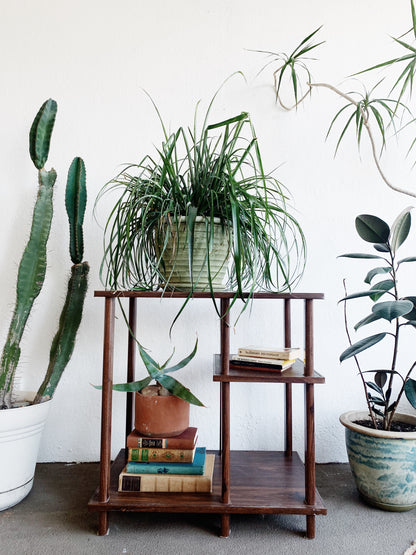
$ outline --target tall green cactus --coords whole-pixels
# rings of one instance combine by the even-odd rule
[[[60,316],[59,327],[51,345],[49,364],[45,378],[39,389],[33,403],[41,402],[52,397],[57,385],[74,349],[76,334],[81,320],[84,301],[87,289],[87,278],[89,270],[88,262],[81,262],[83,254],[83,244],[82,225],[86,204],[86,175],[84,161],[80,158],[74,158],[69,170],[66,191],[66,206],[70,229],[70,250],[71,258],[74,263],[72,267],[65,303]]]
[[[48,158],[50,142],[57,111],[57,103],[50,98],[40,108],[31,127],[29,137],[29,149],[31,158],[38,171],[39,179],[38,195],[33,213],[31,232],[19,266],[16,291],[16,303],[0,362],[0,408],[11,408],[11,402],[13,382],[20,355],[20,342],[35,299],[42,289],[46,271],[46,247],[50,232],[53,209],[53,187],[56,180],[56,170],[45,171],[44,166]],[[45,386],[44,393],[37,395],[37,402],[51,396],[64,369],[72,353],[76,333],[81,319],[83,303],[87,286],[88,264],[75,257],[72,261],[76,264],[72,269],[72,276],[69,283],[67,297],[61,317],[59,330],[53,341],[47,374],[49,378]],[[85,170],[84,163],[80,158],[76,158],[71,165],[66,194],[71,198],[74,208],[69,214],[71,233],[71,258],[73,247],[82,258],[82,224],[86,201]]]

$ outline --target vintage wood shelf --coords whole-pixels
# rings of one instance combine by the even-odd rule
[[[215,293],[221,304],[221,337],[220,354],[214,356],[214,381],[220,383],[221,411],[220,448],[216,455],[212,494],[122,493],[117,492],[118,476],[126,461],[126,450],[122,449],[112,465],[110,459],[111,443],[112,370],[114,351],[115,298],[127,298],[129,303],[129,326],[134,332],[136,325],[137,300],[141,298],[161,298],[162,292],[95,291],[95,296],[105,298],[101,447],[100,470],[100,485],[89,502],[88,509],[99,512],[99,535],[107,534],[108,528],[108,512],[115,511],[191,513],[221,514],[221,536],[228,536],[230,515],[238,513],[251,514],[297,514],[306,516],[306,533],[308,538],[315,537],[315,516],[327,513],[315,485],[314,402],[314,385],[324,383],[324,378],[313,370],[313,319],[312,304],[315,299],[323,299],[323,294],[298,293],[290,294],[256,293],[254,298],[280,301],[284,303],[284,342],[286,346],[291,346],[291,301],[303,301],[305,305],[305,364],[298,362],[291,368],[280,373],[263,372],[230,368],[229,333],[229,304],[234,294],[230,292]],[[285,388],[285,451],[230,451],[230,391],[231,383],[282,383]],[[305,465],[298,454],[292,451],[292,384],[301,384],[305,389]],[[129,334],[128,364],[127,379],[134,380],[135,345]],[[126,412],[126,435],[132,430],[132,395],[128,393]],[[164,293],[165,298],[185,298],[187,293]],[[194,293],[193,298],[210,298],[209,293]]]

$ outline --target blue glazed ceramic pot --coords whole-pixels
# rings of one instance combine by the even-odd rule
[[[369,504],[385,510],[398,511],[406,511],[416,507],[416,432],[389,432],[381,430],[374,430],[354,423],[358,420],[364,420],[369,417],[367,411],[352,411],[341,415],[340,420],[346,430],[346,446],[351,470],[359,493]],[[416,424],[416,417],[403,414],[397,414],[394,419],[409,423]]]

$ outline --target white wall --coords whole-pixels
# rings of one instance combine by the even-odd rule
[[[2,198],[0,205],[0,284],[1,340],[5,337],[14,300],[15,273],[28,232],[36,188],[36,174],[28,155],[28,130],[39,105],[50,96],[57,100],[59,108],[48,164],[58,171],[55,218],[49,248],[48,275],[24,341],[22,357],[22,388],[36,388],[47,362],[49,346],[65,291],[69,264],[66,250],[67,230],[63,201],[67,169],[74,155],[83,156],[87,167],[89,200],[85,229],[86,257],[91,265],[90,287],[75,353],[56,394],[40,452],[41,461],[91,461],[99,458],[100,394],[89,384],[101,382],[103,300],[93,298],[93,291],[102,288],[98,275],[102,249],[102,230],[92,216],[93,202],[102,185],[119,171],[122,163],[138,160],[162,139],[159,123],[142,89],[150,91],[170,127],[190,124],[197,99],[207,102],[223,80],[238,69],[247,75],[247,84],[234,78],[220,94],[212,117],[223,118],[247,109],[253,117],[267,170],[278,167],[277,175],[289,189],[308,242],[308,265],[298,291],[325,292],[325,300],[316,303],[316,368],[326,376],[326,385],[316,387],[316,455],[319,462],[346,461],[343,432],[337,418],[342,411],[364,406],[360,386],[353,364],[337,362],[340,353],[346,346],[342,310],[336,301],[343,295],[342,278],[348,276],[351,290],[359,288],[365,273],[365,263],[337,260],[337,255],[362,248],[354,230],[354,217],[360,213],[375,213],[391,222],[398,212],[412,201],[385,188],[372,164],[367,143],[362,146],[360,158],[352,137],[348,138],[334,161],[335,140],[323,140],[332,115],[343,105],[329,92],[320,89],[297,113],[285,113],[274,104],[271,71],[255,77],[265,58],[247,49],[288,51],[317,26],[325,24],[320,36],[328,42],[316,53],[321,60],[313,63],[314,80],[341,84],[345,76],[396,54],[397,50],[389,36],[398,36],[410,27],[409,1],[376,0],[340,2],[325,0],[286,2],[279,0],[144,1],[74,0],[70,2],[2,0],[0,24],[1,79],[0,98],[0,182]],[[211,353],[217,349],[219,323],[210,304],[194,302],[174,329],[172,342],[179,357],[190,352],[197,332],[200,345],[196,362],[182,374],[182,379],[209,407],[192,411],[192,421],[200,430],[200,442],[210,448],[217,448],[219,385],[212,382]],[[282,390],[277,386],[237,386],[232,387],[232,448],[270,449],[283,446],[280,431]],[[138,331],[143,343],[160,359],[170,352],[167,327],[176,306],[174,302],[144,302]],[[239,322],[231,344],[272,340],[280,319],[266,325],[266,316],[274,317],[273,305],[259,303]],[[122,445],[124,394],[114,394],[113,452]],[[303,391],[295,387],[295,446],[303,453]],[[119,320],[115,364],[115,381],[124,380],[126,336]],[[398,162],[386,160],[388,174],[411,181]],[[110,206],[103,201],[97,212],[102,225]]]

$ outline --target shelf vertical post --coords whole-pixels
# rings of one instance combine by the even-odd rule
[[[222,473],[222,502],[226,504],[230,503],[230,382],[221,382],[221,451]],[[229,335],[229,298],[221,298],[221,372],[224,376],[229,374],[230,342]],[[221,519],[221,537],[229,537],[229,514],[222,514]]]
[[[135,342],[136,332],[136,313],[137,301],[136,297],[129,297],[129,316],[128,323],[129,327],[128,340],[128,349],[127,372],[127,382],[133,382],[135,378],[136,346]],[[126,439],[133,427],[133,406],[134,392],[128,392],[126,396]]]
[[[293,438],[292,419],[293,415],[292,406],[292,383],[286,383],[285,386],[285,452],[286,456],[292,456],[293,450]],[[285,347],[292,347],[291,332],[291,299],[284,299],[284,335]]]
[[[315,504],[315,434],[314,415],[314,384],[305,384],[305,503],[311,506]],[[313,303],[312,299],[305,299],[305,375],[309,376],[313,375],[314,370],[313,361]],[[315,515],[307,515],[307,538],[315,538]]]
[[[113,364],[114,340],[114,329],[115,299],[110,297],[105,297],[105,304],[104,338],[103,357],[102,409],[101,430],[100,471],[99,502],[106,502],[109,497],[111,453],[111,430],[112,396]],[[108,511],[102,511],[99,517],[99,535],[105,535],[108,530]]]

